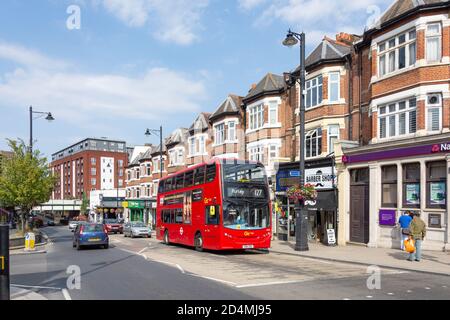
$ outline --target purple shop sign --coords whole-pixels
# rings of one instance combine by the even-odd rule
[[[396,210],[390,210],[380,209],[379,214],[379,224],[385,226],[395,226],[396,224]]]
[[[423,155],[437,153],[443,153],[450,152],[450,143],[440,143],[436,144],[417,146],[405,148],[399,148],[390,150],[386,150],[369,153],[365,153],[353,155],[344,155],[342,159],[344,163],[349,164],[353,163],[374,161],[388,159],[396,158],[400,158]]]

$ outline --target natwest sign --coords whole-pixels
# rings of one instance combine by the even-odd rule
[[[432,152],[435,153],[442,152],[446,152],[450,151],[450,143],[442,143],[440,144],[436,144],[432,146]]]

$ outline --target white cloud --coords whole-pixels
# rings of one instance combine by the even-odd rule
[[[209,4],[209,0],[125,0],[103,0],[102,3],[106,10],[131,27],[139,27],[150,26],[154,37],[161,41],[183,45],[188,45],[198,40],[198,32],[201,27],[200,21],[203,11]],[[93,4],[98,4],[98,0],[92,0]]]
[[[56,68],[45,65],[43,62],[52,60],[39,53],[16,45],[3,43],[0,47],[0,59],[17,62],[14,71],[0,75],[0,106],[27,106],[31,104],[44,107],[49,111],[55,112],[59,117],[72,122],[79,121],[90,123],[99,118],[118,117],[130,119],[152,119],[200,111],[201,103],[207,94],[203,79],[198,80],[166,68],[152,68],[135,77],[110,74],[91,74],[72,71],[72,67],[68,64],[64,64],[65,68]],[[10,56],[10,52],[17,52],[20,59],[15,59]]]
[[[239,7],[242,9],[246,10],[250,10],[255,8],[261,5],[267,1],[265,0],[238,0]]]
[[[362,34],[364,30],[364,26],[371,23],[369,23],[375,13],[381,14],[386,7],[393,2],[390,0],[360,0],[356,1],[338,0],[273,0],[270,5],[265,7],[255,22],[255,26],[269,25],[275,21],[281,21],[290,25],[294,28],[316,35],[319,32],[325,32],[321,37],[326,34],[332,35],[341,31],[353,33]],[[373,10],[378,7],[380,10]],[[322,39],[314,39],[319,41]]]

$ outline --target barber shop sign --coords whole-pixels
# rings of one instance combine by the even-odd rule
[[[332,167],[324,167],[320,168],[310,169],[305,170],[305,182],[314,186],[315,186],[315,189],[329,189],[333,188],[333,182],[335,178],[333,175],[333,172]]]

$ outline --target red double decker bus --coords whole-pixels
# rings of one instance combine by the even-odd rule
[[[269,249],[271,241],[271,208],[267,176],[263,165],[255,162],[225,159],[214,159],[209,162],[197,165],[166,177],[159,182],[157,202],[157,225],[156,230],[157,238],[167,244],[176,243],[195,247],[199,252],[203,249],[218,250],[243,249]]]

